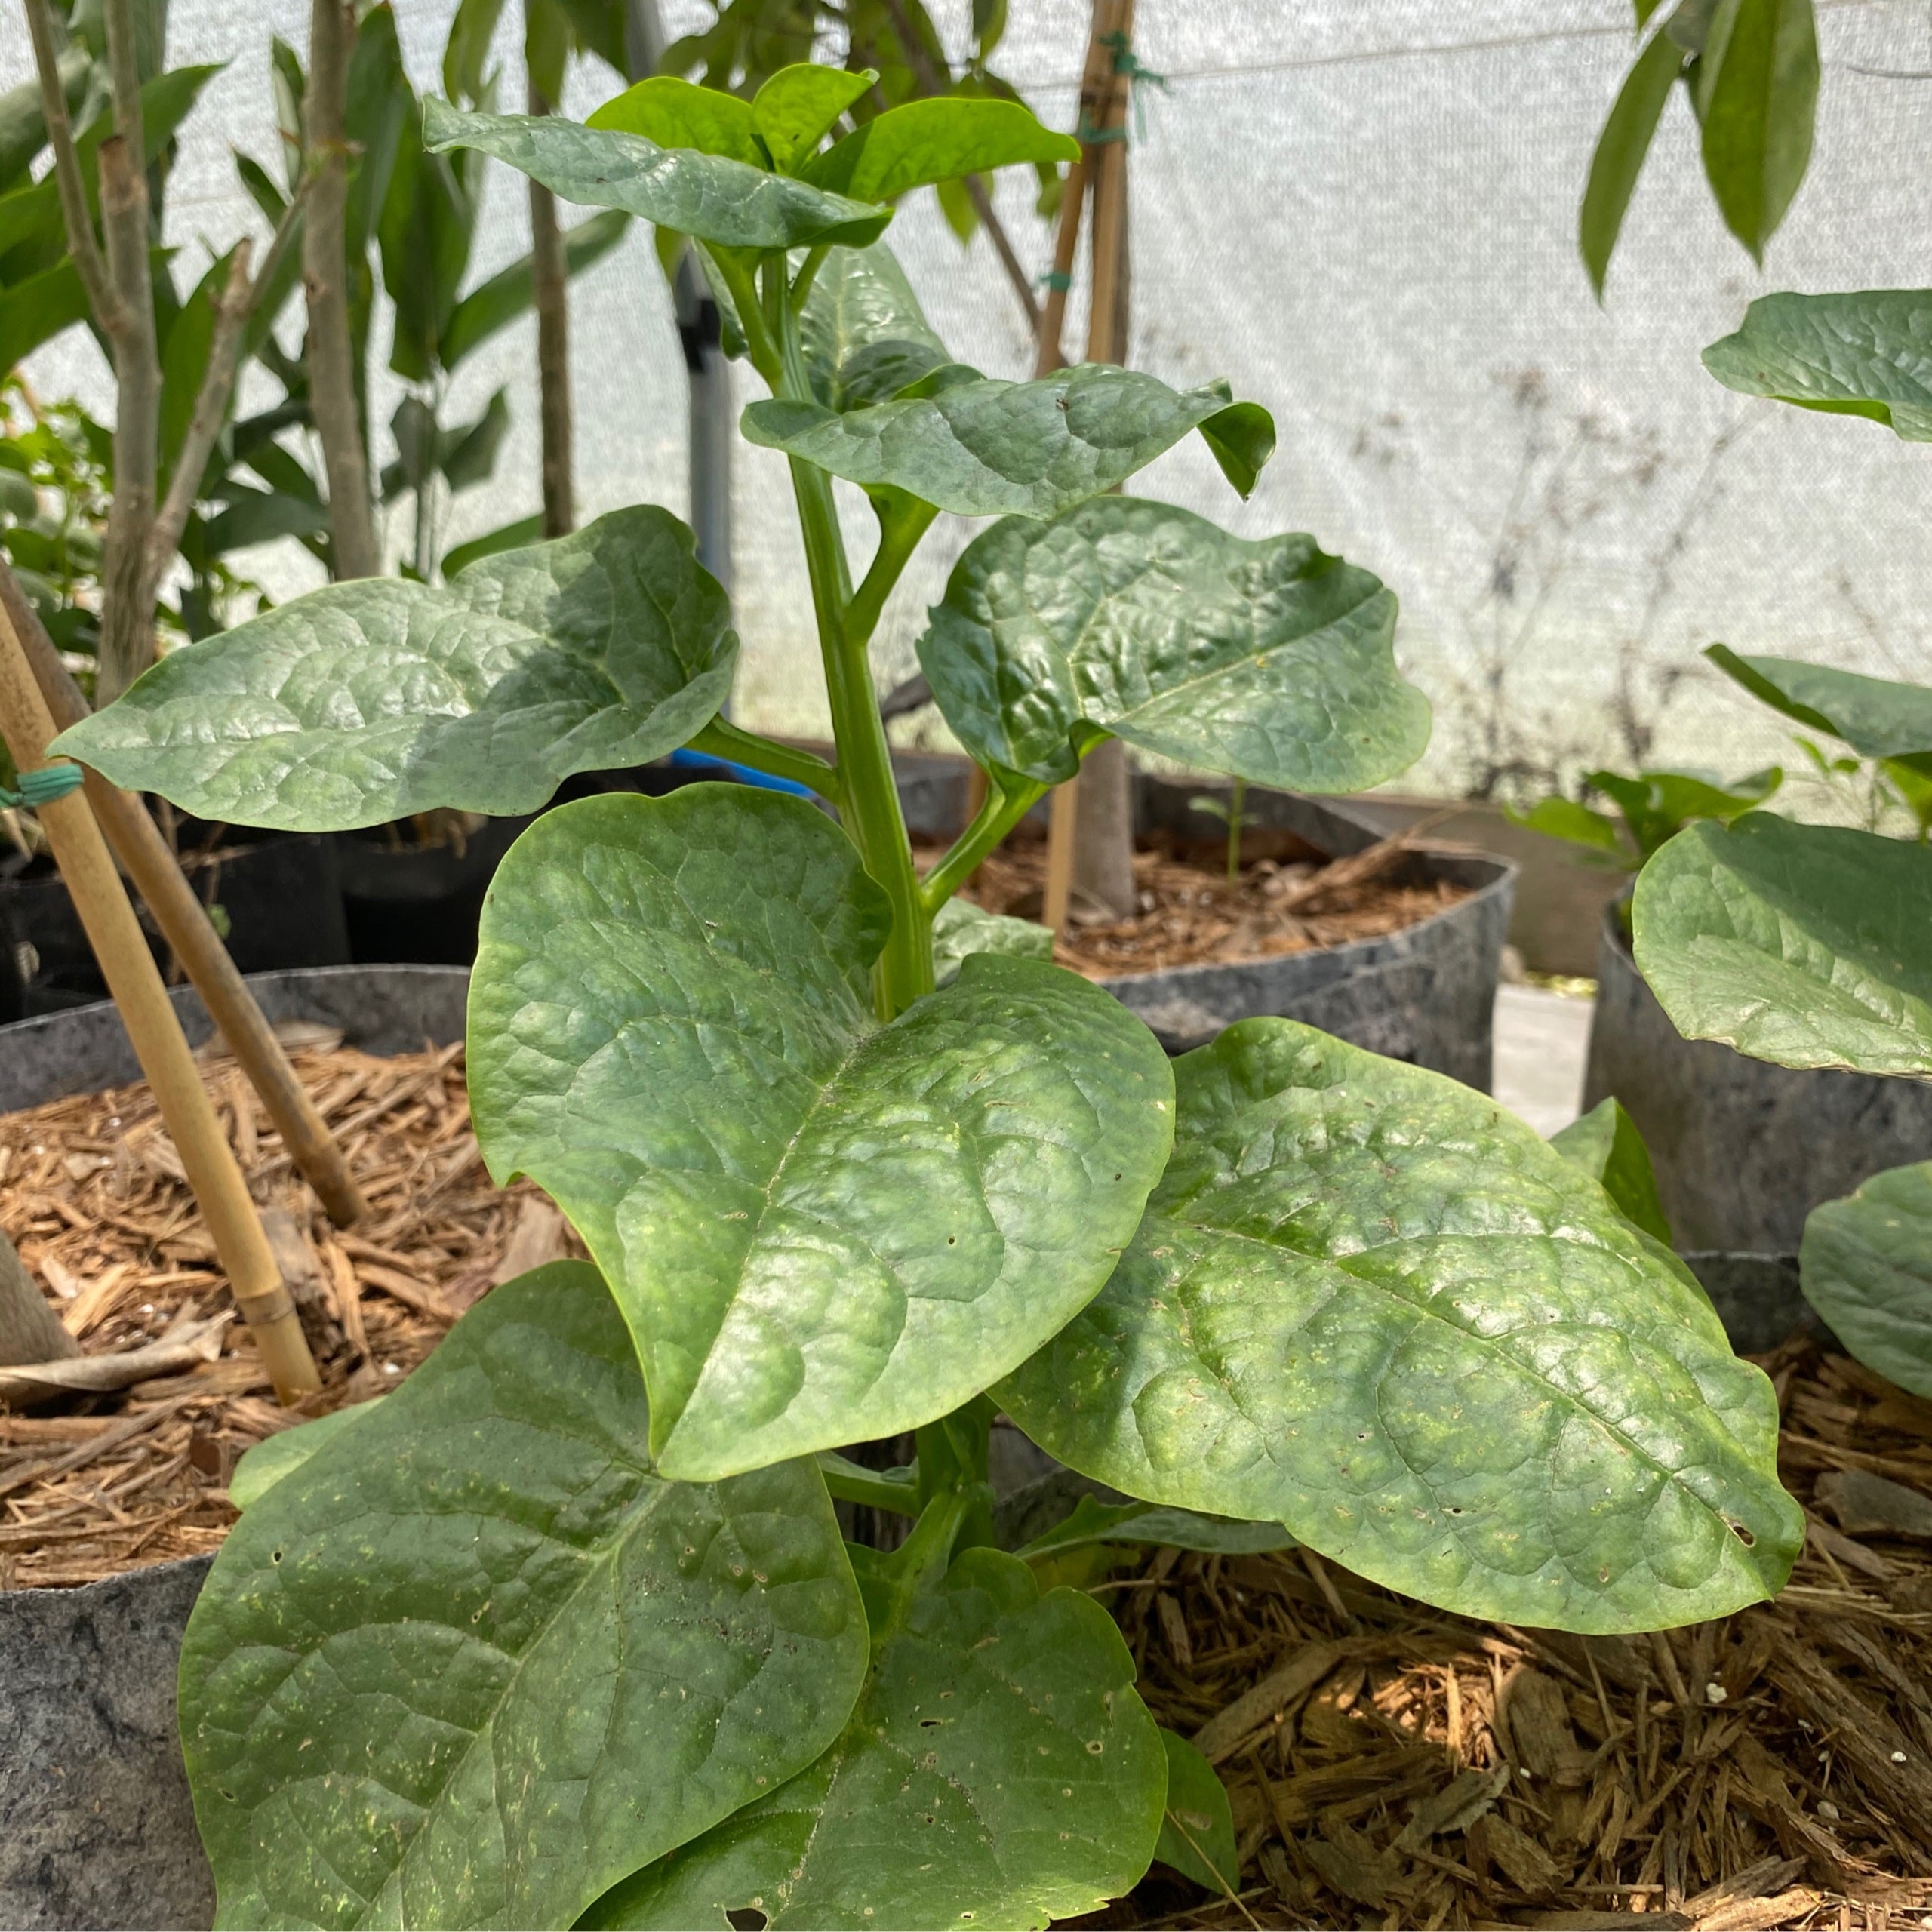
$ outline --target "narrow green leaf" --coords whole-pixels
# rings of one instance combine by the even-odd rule
[[[506,390],[500,388],[493,394],[482,414],[469,424],[458,426],[442,433],[438,445],[438,464],[453,494],[487,481],[493,469],[496,457],[509,431],[510,422]]]
[[[1932,960],[1924,942],[1932,909],[1932,851],[1854,829],[1795,824],[1767,813],[1752,813],[1728,826],[1693,825],[1663,848],[1640,875],[1634,903],[1635,952],[1638,968],[1678,1030],[1689,1038],[1721,1040],[1747,1054],[1785,1065],[1932,1076]]]
[[[862,246],[877,238],[891,218],[890,211],[862,204],[726,157],[686,149],[667,149],[632,134],[591,128],[555,115],[540,117],[463,113],[433,98],[425,103],[425,140],[432,151],[463,146],[478,149],[538,180],[567,201],[621,210],[714,245],[768,251],[827,242]]]
[[[204,554],[211,559],[283,537],[304,537],[325,534],[330,528],[326,507],[310,497],[278,490],[266,491],[251,489],[230,478],[221,491],[223,507],[203,524],[202,540]]]
[[[1874,1174],[1848,1197],[1814,1208],[1806,1222],[1799,1252],[1804,1296],[1858,1360],[1911,1393],[1932,1399],[1932,1163],[1918,1163]]]
[[[480,101],[485,92],[486,68],[504,0],[459,0],[449,28],[441,70],[445,94],[453,101]]]
[[[1212,1766],[1193,1745],[1164,1727],[1159,1733],[1167,1758],[1168,1780],[1163,1822],[1154,1857],[1219,1897],[1231,1897],[1240,1890],[1238,1853],[1229,1796]]]
[[[888,929],[887,905],[842,832],[803,801],[748,787],[700,786],[659,801],[632,796],[583,801],[545,814],[507,855],[487,901],[471,993],[472,1108],[486,1161],[500,1181],[526,1173],[557,1198],[602,1265],[633,1331],[653,1401],[654,1448],[666,1473],[698,1480],[917,1426],[948,1413],[1034,1349],[1097,1290],[1131,1235],[1171,1139],[1171,1075],[1152,1036],[1099,988],[1050,964],[982,955],[967,958],[955,982],[881,1027],[872,1019],[869,971]]]
[[[1671,91],[1682,71],[1686,55],[1668,34],[1660,31],[1644,48],[1624,80],[1594,152],[1580,215],[1579,245],[1594,291],[1601,300],[1608,267],[1632,195]]]
[[[52,266],[26,278],[0,291],[0,369],[11,370],[42,345],[88,317],[89,308],[85,291],[71,257],[63,257]]]
[[[228,632],[171,652],[117,702],[73,728],[63,748],[123,783],[159,793],[208,818],[289,830],[338,829],[380,823],[439,806],[505,814],[535,811],[573,773],[644,763],[683,744],[715,713],[729,691],[737,646],[724,591],[696,562],[691,532],[665,510],[644,506],[610,514],[568,538],[484,558],[444,587],[374,578],[331,586],[303,595]]]
[[[1756,260],[1780,223],[1808,169],[1820,72],[1811,0],[1721,0],[1702,59],[1706,101],[1701,138],[1705,169],[1727,226]]]
[[[481,284],[457,303],[442,331],[439,354],[442,368],[453,371],[478,345],[533,309],[534,299],[533,263],[527,255]],[[564,231],[566,272],[574,276],[600,260],[622,239],[631,218],[620,210],[605,210]]]
[[[1861,416],[1890,426],[1903,440],[1932,441],[1932,291],[1873,291],[1814,296],[1780,292],[1752,302],[1741,329],[1703,351],[1704,366],[1718,381],[1734,390],[1820,411]]]
[[[955,977],[966,956],[982,952],[1051,961],[1053,949],[1052,931],[1032,921],[989,913],[967,900],[955,897],[941,907],[933,923],[934,960],[940,983],[946,984]]]
[[[258,1497],[225,1543],[189,1623],[180,1672],[183,1749],[225,1927],[566,1926],[609,1884],[716,1823],[812,1761],[838,1737],[863,1681],[868,1647],[862,1605],[821,1478],[798,1462],[710,1487],[666,1483],[650,1468],[645,1401],[624,1327],[593,1269],[565,1262],[496,1289],[469,1313],[402,1386]]]
[[[957,515],[1052,517],[1117,485],[1229,405],[1223,385],[1177,392],[1150,375],[1090,363],[1026,383],[980,378],[928,398],[894,401],[841,415],[821,405],[774,399],[752,404],[743,413],[743,432],[752,443],[779,448],[868,488],[888,485]]]
[[[666,150],[686,149],[730,158],[764,172],[772,165],[758,141],[752,105],[735,95],[664,74],[642,80],[596,109],[583,125],[593,130],[612,130],[638,137]]]
[[[863,249],[838,248],[829,251],[813,281],[800,318],[801,340],[815,395],[829,408],[839,412],[888,401],[908,385],[951,361],[945,345],[928,324],[910,285],[887,245],[881,242]]]
[[[1863,756],[1889,759],[1932,753],[1932,691],[1922,685],[1878,678],[1784,658],[1740,655],[1723,645],[1713,645],[1704,655],[1751,694],[1798,723],[1841,739]]]
[[[1772,767],[1726,786],[1694,774],[1666,771],[1645,772],[1633,777],[1602,770],[1586,774],[1586,783],[1614,803],[1639,851],[1647,858],[1688,823],[1705,819],[1726,823],[1764,802],[1778,789],[1783,776],[1780,768]]]
[[[376,1414],[381,1397],[350,1404],[265,1438],[246,1451],[236,1463],[228,1486],[229,1500],[238,1512],[252,1508],[274,1484],[304,1465],[320,1448],[357,1423]]]
[[[1671,1229],[1659,1198],[1654,1174],[1648,1151],[1633,1121],[1614,1097],[1605,1099],[1588,1113],[1550,1137],[1552,1149],[1596,1178],[1626,1218],[1669,1247],[1673,1241]]]
[[[1025,1564],[982,1547],[961,1554],[937,1590],[915,1600],[906,1629],[884,1641],[853,1720],[832,1750],[780,1790],[615,1888],[581,1922],[599,1928],[730,1928],[757,1912],[768,1927],[849,1932],[881,1928],[1040,1927],[1097,1909],[1130,1887],[1145,1872],[1158,1838],[1168,1768],[1158,1730],[1134,1688],[1134,1666],[1113,1622],[1093,1599],[1065,1589],[1041,1595]]]
[[[1097,1543],[1121,1543],[1164,1546],[1217,1554],[1266,1553],[1294,1547],[1296,1540],[1281,1524],[1235,1520],[1139,1502],[1107,1505],[1090,1496],[1082,1496],[1064,1521],[1013,1552],[1026,1561],[1054,1556]]]
[[[480,558],[532,544],[542,538],[544,520],[541,512],[515,521],[456,546],[444,555],[440,571],[445,579],[451,578]]]
[[[1085,1475],[1162,1503],[1282,1522],[1306,1543],[1374,1580],[1463,1614],[1587,1632],[1646,1630],[1723,1614],[1776,1592],[1801,1544],[1802,1514],[1776,1481],[1777,1401],[1764,1375],[1732,1356],[1719,1321],[1687,1270],[1614,1211],[1600,1187],[1494,1102],[1445,1078],[1373,1055],[1290,1020],[1244,1020],[1178,1063],[1177,1151],[1132,1246],[1102,1294],[993,1395],[1034,1440]]]
[[[870,119],[800,169],[802,177],[836,193],[869,202],[891,202],[915,188],[1018,163],[1055,163],[1078,159],[1080,147],[1073,137],[1045,128],[1029,109],[1015,102],[951,96],[914,100]]]
[[[1228,772],[1263,783],[1322,791],[1355,791],[1395,775],[1422,752],[1429,734],[1428,702],[1397,673],[1392,649],[1396,600],[1372,574],[1325,554],[1306,535],[1246,541],[1177,507],[1131,497],[1097,497],[1049,524],[1011,517],[981,534],[961,557],[918,648],[920,660],[946,721],[974,759],[1048,783],[1069,779],[1078,768],[1075,747],[1101,730],[1198,771]]]
[[[1567,798],[1554,796],[1542,800],[1527,812],[1506,808],[1506,815],[1511,822],[1531,830],[1607,854],[1617,855],[1623,851],[1614,818]]]
[[[753,122],[774,169],[788,174],[799,174],[825,136],[849,107],[866,94],[879,77],[875,69],[853,71],[808,61],[781,68],[760,87],[750,106]]]

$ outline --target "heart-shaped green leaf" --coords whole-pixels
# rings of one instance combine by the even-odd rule
[[[1324,554],[1306,535],[1247,542],[1173,506],[1130,498],[1102,497],[1047,525],[1011,517],[979,535],[960,558],[918,651],[946,720],[975,760],[1048,783],[1070,778],[1095,728],[1198,770],[1232,773],[1262,783],[1321,791],[1357,790],[1395,775],[1423,752],[1429,732],[1428,701],[1396,672],[1392,649],[1396,599],[1371,574]]]
[[[834,248],[828,253],[813,281],[800,319],[801,340],[814,394],[829,408],[840,412],[888,401],[900,390],[951,360],[946,346],[928,323],[903,270],[886,245],[880,242],[866,249]]]
[[[1720,1615],[1775,1592],[1800,1546],[1802,1514],[1776,1481],[1777,1403],[1764,1375],[1732,1356],[1717,1316],[1687,1270],[1623,1220],[1597,1185],[1489,1099],[1441,1076],[1379,1057],[1289,1020],[1243,1021],[1177,1063],[1177,1147],[1134,1242],[1103,1292],[994,1395],[1034,1440],[1080,1472],[1133,1494],[1186,1507],[1283,1522],[1306,1543],[1377,1581],[1464,1614],[1589,1632],[1642,1630]]]
[[[942,985],[955,977],[966,957],[977,952],[1051,961],[1053,949],[1052,931],[1034,921],[989,912],[969,901],[955,897],[943,906],[932,923],[935,968]]]
[[[631,796],[588,800],[546,814],[512,848],[486,902],[470,1001],[471,1098],[484,1155],[500,1181],[525,1172],[554,1195],[598,1258],[632,1328],[653,1402],[653,1448],[666,1474],[700,1481],[916,1426],[952,1411],[1035,1349],[1099,1289],[1131,1235],[1171,1143],[1171,1073],[1153,1037],[1104,992],[1070,973],[1032,960],[972,956],[955,981],[881,1027],[871,1019],[868,972],[888,927],[886,902],[839,830],[801,801],[749,788],[703,786],[658,801]]]
[[[483,557],[440,588],[392,578],[355,580],[309,592],[232,629],[171,652],[118,701],[63,734],[57,748],[131,789],[157,792],[207,819],[299,831],[352,829],[439,806],[508,815],[537,810],[569,774],[646,762],[683,744],[715,715],[729,692],[738,647],[724,592],[696,561],[692,533],[666,511],[645,506],[613,512],[568,538]]]
[[[1932,1163],[1918,1163],[1880,1173],[1864,1182],[1852,1195],[1817,1207],[1807,1219],[1799,1253],[1804,1295],[1857,1359],[1912,1394],[1932,1399]]]
[[[425,102],[425,145],[432,152],[466,146],[491,155],[576,204],[618,209],[716,245],[763,251],[830,242],[862,245],[877,238],[891,218],[890,210],[863,204],[728,157],[684,147],[671,148],[617,129],[592,128],[555,115],[537,117],[463,112],[433,98]]]
[[[1597,1180],[1625,1217],[1667,1247],[1672,1244],[1672,1232],[1658,1195],[1655,1177],[1647,1149],[1630,1116],[1613,1097],[1550,1137],[1551,1148]]]
[[[868,488],[888,486],[957,515],[1054,517],[1112,488],[1232,406],[1224,384],[1178,392],[1151,375],[1090,363],[1025,383],[978,377],[931,396],[888,401],[843,414],[820,405],[774,398],[750,405],[743,415],[743,432],[751,442],[777,448]]]
[[[755,125],[776,170],[796,174],[834,124],[880,78],[876,70],[868,69],[854,72],[820,63],[798,63],[778,70],[759,88],[750,105]]]
[[[769,172],[769,161],[760,144],[751,103],[721,89],[702,87],[670,75],[646,78],[599,106],[583,124],[592,130],[614,130],[644,139],[664,149],[690,149],[739,162],[761,171]]]
[[[1192,1743],[1164,1727],[1160,1734],[1168,1759],[1168,1786],[1162,1827],[1154,1857],[1217,1897],[1232,1897],[1239,1890],[1239,1859],[1230,1799],[1213,1766]]]
[[[1903,440],[1932,441],[1932,291],[1878,291],[1817,295],[1777,293],[1752,301],[1740,330],[1703,350],[1703,365],[1719,382],[1735,390],[1825,412],[1859,415],[1888,426]]]
[[[1863,756],[1888,758],[1932,754],[1932,691],[1924,685],[1884,679],[1778,657],[1742,655],[1719,644],[1707,648],[1706,656],[1753,695],[1797,722],[1838,737]]]
[[[1030,109],[1015,101],[955,95],[912,100],[872,118],[800,168],[803,177],[829,191],[869,203],[891,202],[915,188],[1019,163],[1054,163],[1078,160],[1081,149],[1075,139],[1044,128]]]
[[[1168,1771],[1159,1732],[1134,1688],[1134,1664],[1112,1622],[1091,1598],[1064,1589],[1041,1596],[1026,1565],[992,1549],[975,1548],[961,1555],[937,1590],[916,1600],[904,1629],[884,1641],[852,1721],[833,1749],[777,1792],[617,1887],[582,1922],[603,1928],[729,1928],[755,1911],[768,1927],[871,1932],[871,1928],[1036,1927],[1097,1909],[1129,1887],[1144,1873],[1158,1838]]]
[[[863,1606],[820,1477],[797,1462],[709,1487],[666,1483],[649,1467],[645,1398],[624,1326],[593,1269],[557,1263],[491,1292],[398,1390],[261,1495],[226,1542],[190,1620],[181,1657],[180,1707],[189,1774],[226,1927],[565,1926],[608,1884],[714,1825],[812,1761],[840,1734],[863,1681],[869,1646]]]
[[[1932,962],[1924,942],[1932,913],[1932,851],[1847,828],[1800,825],[1767,813],[1751,813],[1727,826],[1707,823],[1690,826],[1660,850],[1640,875],[1632,907],[1638,967],[1678,1031],[1689,1038],[1720,1040],[1752,1057],[1798,1068],[1839,1068],[1888,1075],[1932,1075]]]

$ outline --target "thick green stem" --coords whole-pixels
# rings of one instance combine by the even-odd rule
[[[689,742],[694,749],[800,783],[837,804],[844,803],[845,786],[837,768],[814,753],[752,734],[720,717],[715,718]]]
[[[875,971],[875,1003],[881,1017],[891,1019],[934,986],[929,916],[921,900],[863,635],[848,630],[848,613],[855,601],[829,473],[812,464],[792,458],[790,467],[802,531],[845,797],[844,819],[869,873],[885,892],[892,911],[893,927]],[[811,394],[794,316],[785,297],[784,263],[780,257],[766,267],[765,318],[780,331],[782,394],[792,399],[808,400]]]
[[[1011,795],[1002,792],[998,780],[989,780],[987,796],[975,817],[924,881],[920,896],[929,919],[960,889],[982,861],[1003,841],[1048,788],[1045,785],[1024,780]]]

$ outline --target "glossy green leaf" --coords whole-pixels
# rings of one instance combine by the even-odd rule
[[[1667,34],[1660,30],[1643,49],[1626,77],[1595,149],[1580,215],[1579,245],[1595,291],[1601,300],[1608,266],[1629,202],[1665,106],[1684,65],[1685,53]]]
[[[645,79],[600,106],[584,124],[593,130],[613,130],[643,138],[663,149],[689,149],[729,158],[764,171],[771,165],[759,142],[751,105],[736,95],[662,74]]]
[[[594,1269],[565,1262],[493,1291],[396,1392],[259,1497],[226,1542],[191,1617],[181,1657],[180,1709],[189,1777],[218,1891],[218,1924],[234,1927],[567,1926],[608,1884],[709,1828],[813,1760],[841,1733],[863,1679],[868,1649],[863,1607],[820,1478],[798,1462],[710,1487],[666,1482],[649,1466],[645,1401],[625,1329]]]
[[[1797,722],[1837,737],[1863,756],[1888,758],[1932,754],[1932,690],[1921,685],[1880,678],[1779,657],[1740,655],[1721,644],[1708,648],[1704,655],[1752,694]]]
[[[1208,418],[1200,425],[1201,433],[1223,475],[1244,500],[1252,495],[1260,473],[1274,454],[1277,441],[1273,417],[1258,403],[1236,403]]]
[[[836,248],[828,253],[812,282],[800,319],[801,340],[814,393],[827,407],[840,412],[888,401],[902,389],[951,360],[946,346],[931,327],[903,270],[884,242],[863,249]]]
[[[1712,1617],[1771,1595],[1783,1583],[1802,1539],[1802,1514],[1776,1481],[1777,1405],[1767,1380],[1733,1356],[1708,1300],[1683,1266],[1623,1220],[1598,1186],[1493,1101],[1444,1077],[1376,1056],[1289,1020],[1243,1020],[1177,1063],[1177,1146],[1133,1245],[1103,1292],[993,1396],[1036,1442],[1087,1476],[1162,1503],[1282,1522],[1305,1543],[1373,1580],[1463,1614],[1588,1632],[1641,1630]]]
[[[1204,1756],[1184,1738],[1164,1727],[1159,1733],[1168,1760],[1168,1785],[1162,1826],[1154,1857],[1218,1897],[1230,1897],[1239,1890],[1239,1860],[1230,1799],[1219,1777]]]
[[[1862,416],[1887,426],[1905,441],[1932,441],[1932,291],[1874,291],[1813,296],[1780,292],[1752,302],[1741,328],[1703,351],[1704,366],[1719,382],[1738,392],[1826,412]]]
[[[1800,1251],[1801,1281],[1805,1297],[1858,1360],[1915,1395],[1932,1399],[1932,1163],[1918,1163],[1880,1173],[1865,1181],[1851,1196],[1815,1208],[1806,1222]]]
[[[980,378],[931,397],[890,401],[841,415],[820,405],[774,399],[754,403],[743,412],[743,432],[752,443],[778,448],[868,488],[888,485],[957,515],[1053,517],[1114,487],[1230,405],[1224,385],[1177,392],[1152,376],[1091,363],[1026,383]]]
[[[1051,1557],[1100,1543],[1165,1546],[1218,1555],[1263,1553],[1294,1548],[1297,1540],[1281,1524],[1235,1520],[1145,1503],[1103,1503],[1092,1496],[1082,1496],[1066,1520],[1013,1552],[1027,1561]]]
[[[1052,931],[1033,921],[992,913],[962,898],[954,897],[941,907],[932,924],[935,969],[942,985],[955,977],[965,958],[974,953],[991,953],[1051,961],[1053,949]]]
[[[1812,0],[1718,0],[1700,59],[1704,169],[1728,227],[1758,260],[1803,181],[1810,158],[1819,73]]]
[[[1725,786],[1694,773],[1647,771],[1633,777],[1603,770],[1586,774],[1586,782],[1616,805],[1638,851],[1647,857],[1688,823],[1703,819],[1727,823],[1762,803],[1777,790],[1783,779],[1780,768],[1771,767]]]
[[[133,789],[158,792],[209,819],[290,830],[349,829],[440,806],[507,815],[535,810],[573,773],[644,763],[681,745],[715,714],[729,691],[737,646],[724,591],[696,562],[691,532],[666,511],[648,506],[613,512],[565,539],[485,557],[445,586],[373,578],[311,592],[229,631],[170,653],[118,701],[64,734],[63,750]]]
[[[1011,517],[980,534],[960,558],[918,647],[919,659],[945,719],[974,759],[1048,783],[1071,777],[1078,766],[1076,749],[1102,731],[1199,771],[1230,773],[1261,783],[1327,792],[1357,790],[1395,776],[1422,753],[1429,734],[1428,701],[1397,672],[1392,650],[1396,600],[1373,574],[1325,554],[1306,535],[1245,541],[1180,508],[1136,498],[1097,497],[1050,524]]]
[[[522,835],[499,870],[486,906],[470,996],[471,1100],[484,1155],[499,1181],[526,1173],[555,1198],[599,1260],[632,1328],[653,1400],[653,1447],[666,1473],[696,1481],[915,1427],[949,1412],[1026,1355],[1094,1294],[1128,1239],[1171,1143],[1171,1074],[1152,1035],[1106,994],[1072,974],[1034,961],[975,955],[953,983],[881,1027],[872,1019],[869,970],[888,931],[887,904],[842,832],[803,801],[749,787],[698,786],[659,801],[632,796],[587,800],[549,812]]]
[[[1753,813],[1728,826],[1694,825],[1666,844],[1640,875],[1633,906],[1637,966],[1678,1030],[1689,1038],[1720,1040],[1752,1057],[1799,1068],[1839,1068],[1890,1075],[1932,1075],[1932,958],[1924,942],[1932,913],[1932,851],[1851,829],[1795,824],[1770,814]]]
[[[753,122],[774,168],[783,173],[798,174],[838,119],[878,80],[874,69],[854,71],[808,61],[783,67],[759,88],[750,105]]]
[[[440,567],[445,578],[451,577],[481,558],[530,545],[542,539],[544,520],[540,512],[527,518],[518,519],[455,546],[445,554]]]
[[[236,1463],[228,1486],[229,1499],[238,1512],[251,1509],[273,1485],[304,1465],[324,1445],[377,1411],[380,1398],[355,1403],[266,1438],[245,1452]]]
[[[1042,1596],[1024,1564],[983,1547],[962,1553],[937,1589],[915,1600],[904,1629],[884,1640],[852,1721],[832,1751],[781,1789],[616,1888],[582,1922],[600,1928],[728,1928],[757,1912],[768,1927],[863,1932],[872,1928],[1038,1927],[1097,1909],[1131,1887],[1144,1872],[1158,1838],[1168,1765],[1157,1727],[1134,1688],[1134,1664],[1112,1621],[1093,1599],[1064,1589]]]
[[[1672,1230],[1661,1204],[1647,1149],[1635,1124],[1619,1101],[1612,1096],[1550,1138],[1551,1148],[1597,1180],[1624,1217],[1667,1247],[1672,1244]]]
[[[718,245],[769,251],[825,242],[863,245],[876,238],[890,219],[890,211],[866,205],[722,155],[661,146],[635,134],[588,128],[561,118],[463,113],[433,98],[425,103],[425,140],[432,151],[460,146],[478,149],[543,183],[565,201],[618,209]]]
[[[1072,137],[1046,128],[1029,109],[1015,102],[955,95],[912,100],[872,118],[800,168],[803,177],[830,191],[871,203],[890,202],[918,187],[1018,163],[1056,163],[1078,159],[1081,147]]]
[[[528,255],[478,285],[457,303],[442,333],[439,353],[443,368],[451,371],[485,340],[532,309],[534,300],[533,260]],[[574,275],[600,260],[622,239],[631,217],[619,210],[605,210],[565,229],[563,238],[567,273]]]

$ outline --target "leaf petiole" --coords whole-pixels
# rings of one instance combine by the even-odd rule
[[[844,783],[836,767],[815,754],[748,731],[721,716],[715,718],[689,741],[691,748],[802,785],[835,804],[844,803]]]
[[[872,1470],[835,1451],[821,1451],[815,1458],[828,1490],[835,1499],[907,1516],[916,1516],[919,1512],[917,1463],[887,1471]]]
[[[920,888],[920,897],[928,916],[936,913],[960,888],[986,857],[1002,842],[1049,787],[1032,780],[1018,780],[1012,792],[1005,791],[1002,778],[989,774],[988,795],[977,814],[936,866],[928,874]]]

